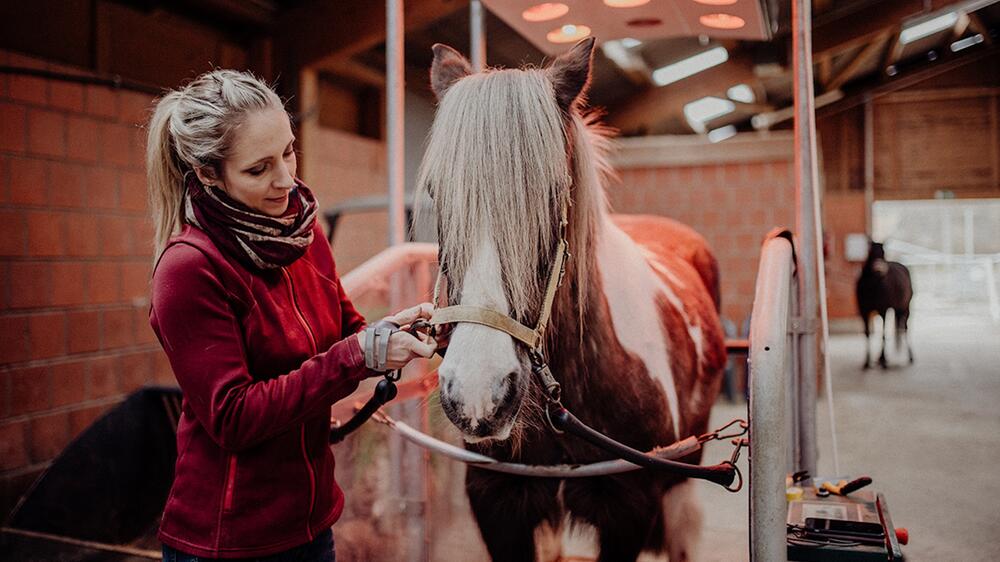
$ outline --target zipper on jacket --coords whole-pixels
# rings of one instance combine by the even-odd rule
[[[231,454],[228,462],[224,492],[224,496],[223,507],[225,511],[231,511],[232,507],[235,484],[235,474],[237,466],[237,457],[235,454]]]
[[[311,531],[311,520],[315,502],[316,485],[314,470],[310,461],[306,444],[305,424],[301,425],[300,439],[301,449],[308,473],[310,486],[309,493],[309,508],[307,513],[306,526],[306,531],[308,539],[310,542],[314,539]],[[281,270],[288,285],[293,306],[299,321],[307,333],[310,343],[313,356],[318,352],[318,345],[313,332],[301,311],[298,304],[293,282],[290,275],[283,266]]]

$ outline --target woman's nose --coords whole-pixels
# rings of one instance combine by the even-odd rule
[[[281,162],[278,170],[279,174],[278,179],[274,182],[275,187],[282,189],[292,189],[295,185],[295,180],[293,172],[287,163]]]

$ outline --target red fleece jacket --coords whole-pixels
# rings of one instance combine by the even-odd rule
[[[319,227],[305,255],[286,267],[263,273],[249,271],[237,261],[222,254],[203,231],[189,225],[169,242],[153,273],[150,322],[165,351],[184,396],[177,434],[178,455],[173,482],[158,535],[161,541],[181,551],[204,557],[232,558],[268,555],[306,543],[338,519],[343,509],[344,495],[334,478],[335,461],[328,445],[330,405],[355,391],[360,380],[375,373],[366,369],[357,337],[344,338],[364,328],[364,320],[343,292],[329,247]]]

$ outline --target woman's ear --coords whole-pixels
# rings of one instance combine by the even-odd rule
[[[561,109],[568,112],[575,102],[585,95],[590,82],[592,59],[596,38],[590,37],[579,42],[567,52],[556,58],[546,72],[553,85],[558,103]]]
[[[456,82],[472,73],[471,65],[463,56],[451,47],[438,43],[431,46],[434,55],[430,73],[431,87],[438,101],[442,100],[447,90]]]
[[[219,183],[219,178],[214,166],[209,165],[207,166],[195,167],[194,171],[199,181],[204,185],[215,185]]]

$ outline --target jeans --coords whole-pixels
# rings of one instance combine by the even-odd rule
[[[334,541],[331,528],[315,537],[312,542],[281,552],[267,556],[241,559],[250,562],[335,562],[335,556]],[[189,555],[164,544],[162,548],[164,562],[213,562],[218,561],[223,562],[223,559],[213,559]]]

